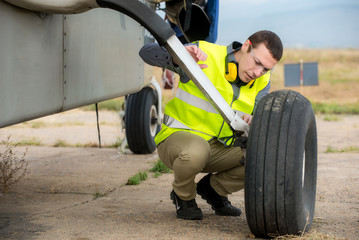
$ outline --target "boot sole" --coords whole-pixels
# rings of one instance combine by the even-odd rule
[[[197,191],[197,194],[200,195],[203,200],[204,200],[211,206],[212,210],[214,210],[216,215],[223,216],[239,216],[243,213],[241,211],[239,214],[235,214],[225,213],[221,212],[216,209],[215,208],[210,200],[206,197]]]

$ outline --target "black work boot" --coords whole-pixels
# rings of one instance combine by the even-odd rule
[[[180,199],[174,191],[173,189],[170,195],[170,196],[170,197],[175,205],[176,207],[177,218],[179,218],[189,220],[201,220],[203,216],[201,209],[199,208],[198,207],[196,202],[195,199],[187,201]]]
[[[212,174],[208,174],[200,180],[197,184],[197,193],[205,200],[209,203],[217,215],[226,216],[240,216],[242,212],[241,211],[240,209],[233,206],[231,204],[227,197],[220,196],[212,187],[210,184],[210,178]]]

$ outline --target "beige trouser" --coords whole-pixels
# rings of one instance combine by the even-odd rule
[[[244,157],[240,147],[226,147],[221,143],[214,139],[208,142],[197,135],[186,132],[176,132],[170,136],[163,142],[158,145],[158,155],[165,165],[174,171],[173,189],[180,198],[184,200],[190,200],[196,198],[196,189],[195,176],[199,173],[216,173],[210,178],[210,183],[213,188],[219,195],[224,196],[240,190],[244,188],[244,166],[239,161]]]

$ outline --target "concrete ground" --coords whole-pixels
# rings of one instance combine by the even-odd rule
[[[11,135],[12,140],[17,142],[24,138],[40,140],[42,146],[29,146],[26,156],[31,173],[21,182],[13,186],[7,194],[0,194],[0,239],[67,239],[76,240],[99,239],[238,239],[253,238],[246,221],[245,214],[239,217],[223,217],[215,215],[207,203],[197,197],[197,202],[204,214],[204,219],[200,221],[188,221],[176,219],[175,208],[169,197],[173,175],[167,173],[155,179],[149,172],[149,179],[136,186],[126,185],[127,179],[140,171],[149,170],[158,158],[156,153],[144,155],[135,155],[129,152],[121,153],[115,148],[52,147],[53,143],[60,139],[70,144],[97,142],[97,134],[92,113],[76,110],[36,120],[42,128],[34,128],[28,123],[0,129],[0,141]],[[317,116],[318,136],[318,173],[316,211],[311,231],[326,234],[334,238],[359,239],[359,152],[347,151],[336,153],[325,153],[329,147],[342,150],[359,146],[359,116],[342,116],[336,121],[324,121],[324,116]],[[103,144],[108,145],[116,141],[117,136],[121,133],[116,114],[107,112],[99,113],[103,118],[101,127]],[[244,200],[243,191],[230,195],[230,202],[244,211]],[[18,146],[16,151],[25,152],[25,147]],[[0,145],[0,151],[4,150],[4,145]],[[71,121],[84,124],[70,124]]]

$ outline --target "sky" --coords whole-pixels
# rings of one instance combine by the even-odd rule
[[[219,0],[219,14],[218,37],[216,43],[226,45],[235,40],[243,43],[252,33],[262,29],[270,30],[278,34],[282,40],[285,48],[359,48],[359,0]]]

